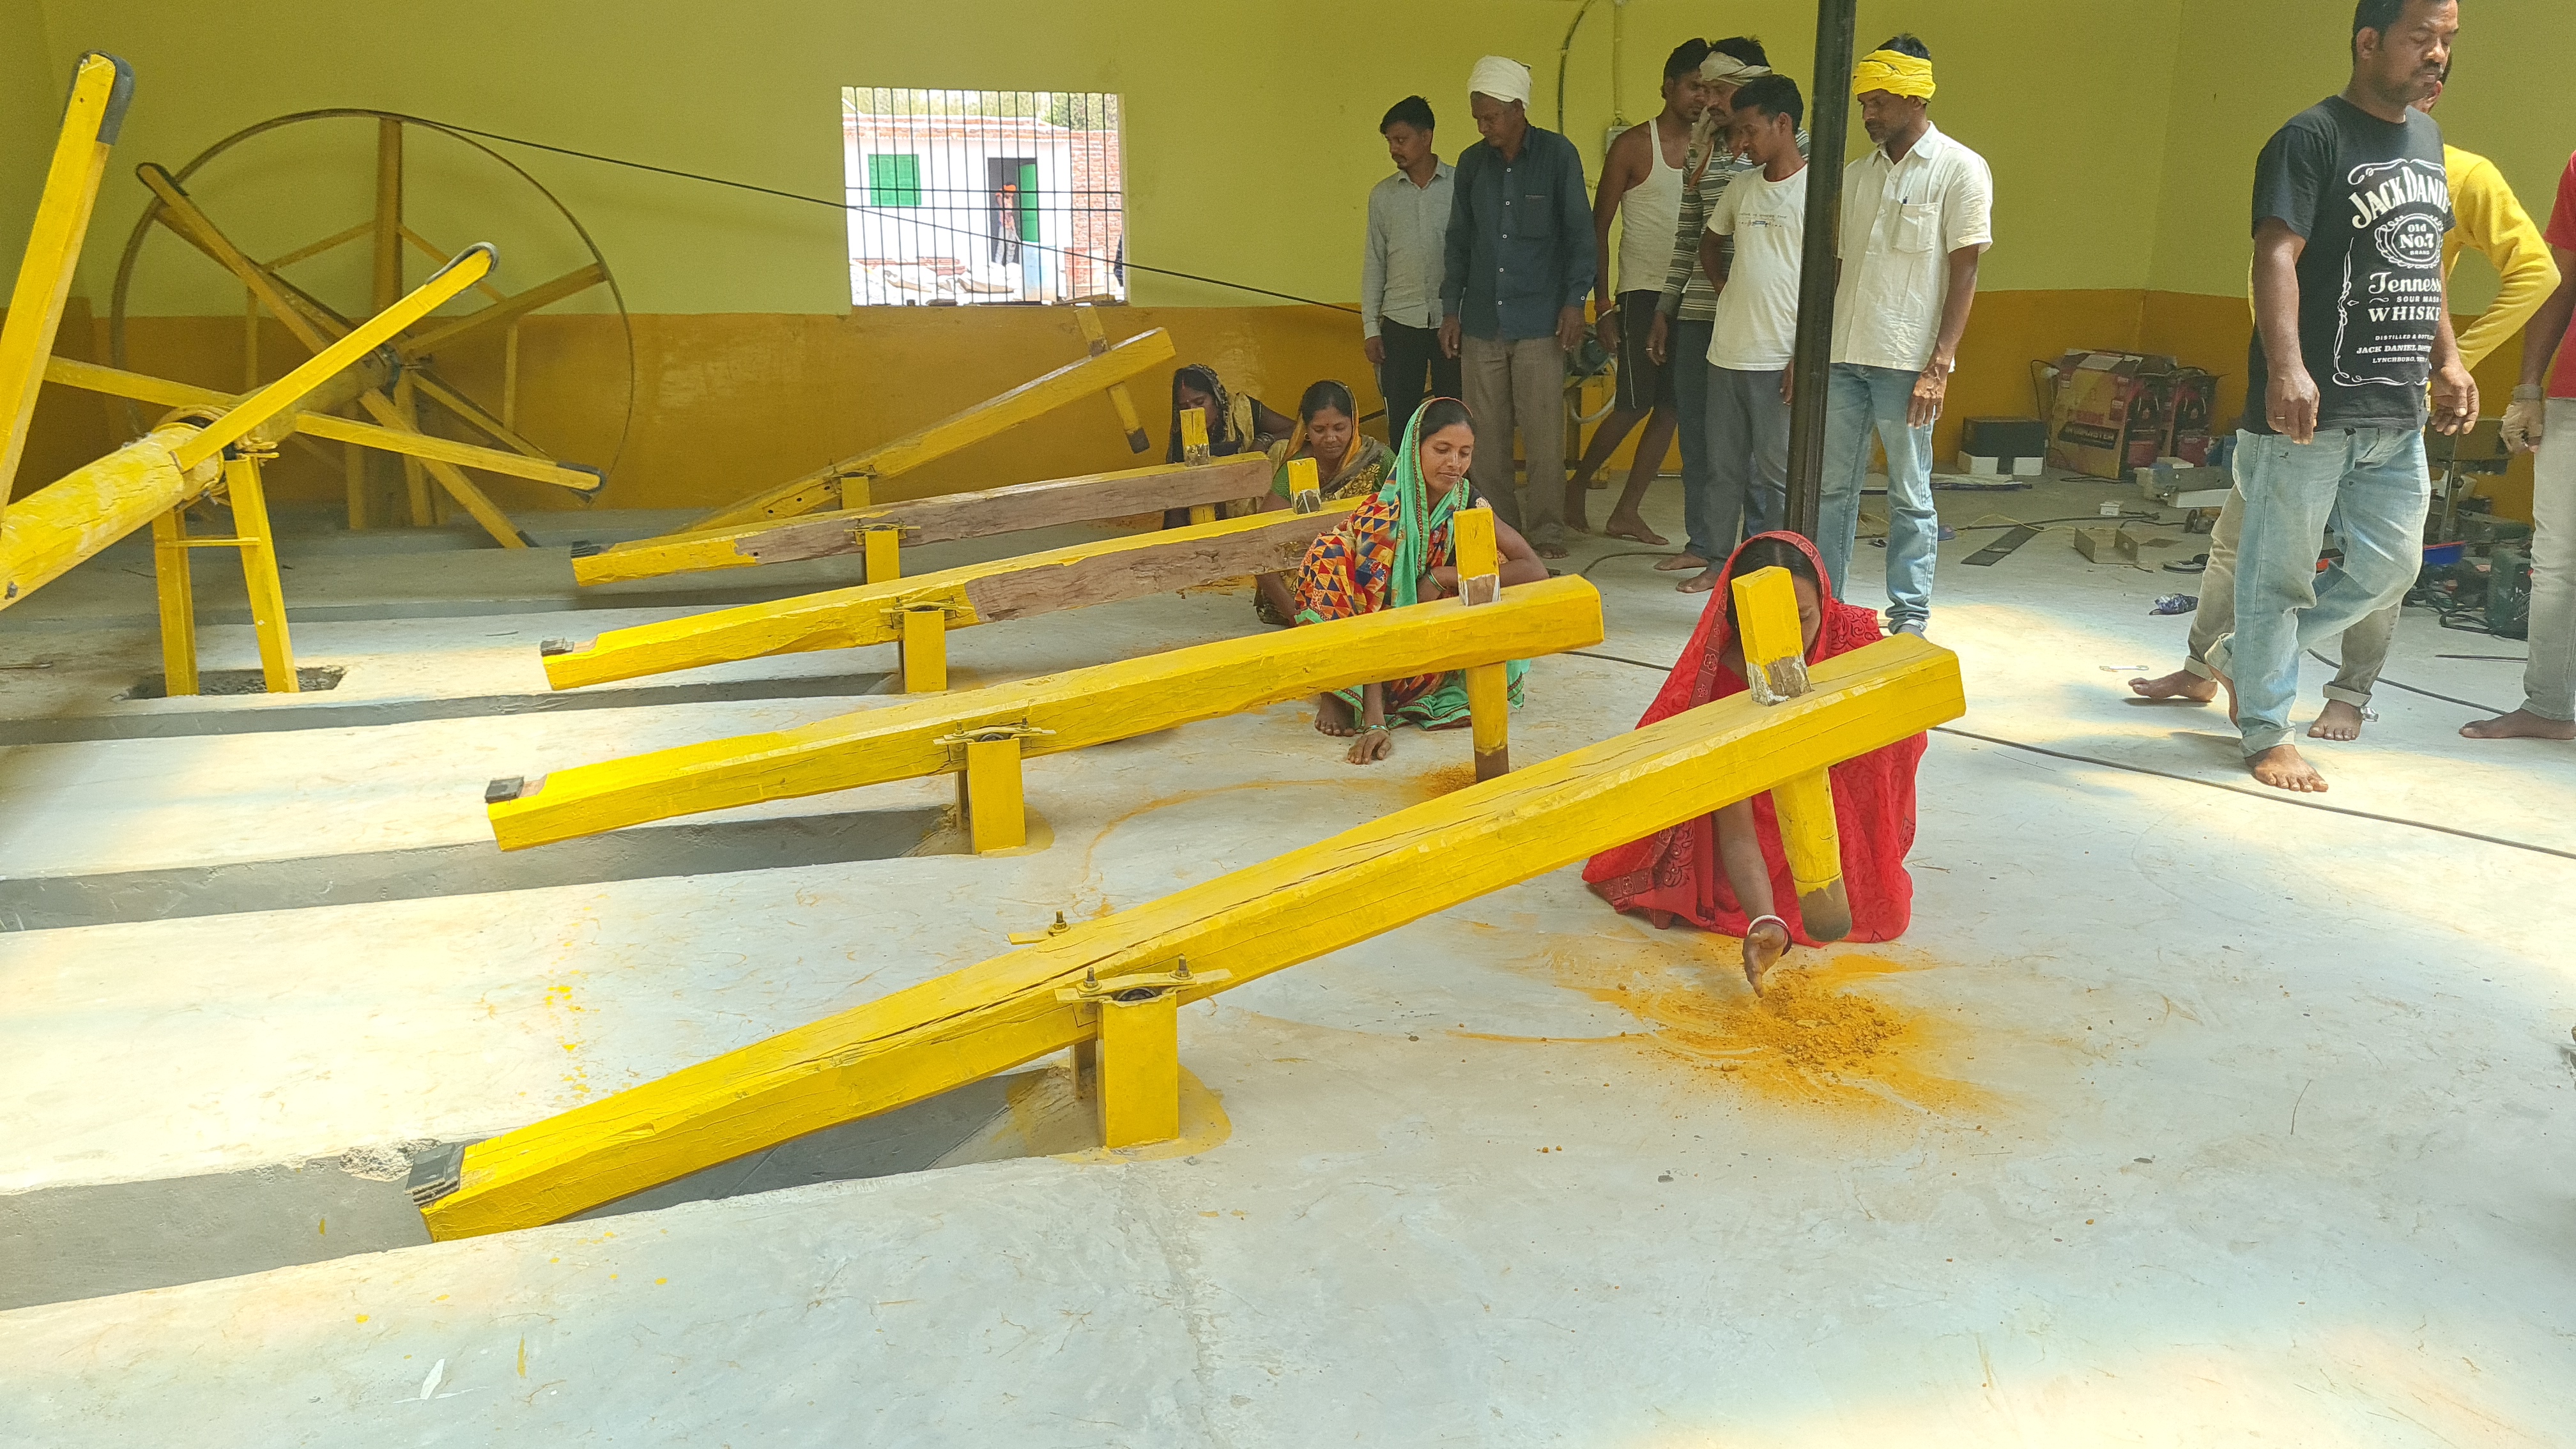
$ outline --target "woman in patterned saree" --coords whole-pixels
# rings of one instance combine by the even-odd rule
[[[1475,444],[1468,409],[1455,399],[1437,399],[1418,409],[1397,449],[1394,473],[1382,490],[1311,547],[1298,572],[1294,601],[1298,625],[1341,619],[1454,595],[1459,586],[1449,525],[1457,510],[1478,505],[1467,475]],[[1364,765],[1392,754],[1391,725],[1403,721],[1430,730],[1467,724],[1468,707],[1462,675],[1453,672],[1377,683],[1320,695],[1316,727],[1325,734],[1354,739],[1347,758]],[[1548,571],[1523,538],[1499,518],[1495,523],[1501,584],[1508,586],[1544,580]],[[1521,704],[1524,661],[1508,665],[1510,702]]]

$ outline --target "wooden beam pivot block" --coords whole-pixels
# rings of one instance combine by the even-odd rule
[[[1103,1146],[1114,1149],[1167,1141],[1179,1136],[1179,1066],[1177,1050],[1178,991],[1168,987],[1137,986],[1112,993],[1099,1000],[1098,1107]]]
[[[940,693],[947,690],[946,609],[938,603],[914,603],[902,607],[900,652],[904,692],[908,694]]]
[[[1497,663],[1471,666],[1463,675],[1470,708],[1475,777],[1481,782],[1509,772],[1508,739],[1509,690],[1506,665]],[[1470,607],[1490,605],[1500,600],[1499,549],[1492,509],[1481,505],[1452,515],[1453,558],[1459,582],[1461,604]]]
[[[889,583],[900,578],[901,528],[892,526],[871,526],[862,530],[865,552],[865,579],[868,584]]]
[[[269,693],[297,693],[299,688],[270,518],[266,507],[259,457],[246,454],[224,460],[226,486],[235,522],[239,552],[265,687]]]
[[[1184,464],[1198,464],[1209,459],[1209,441],[1206,416],[1203,410],[1193,409],[1179,415]]]
[[[979,854],[1025,846],[1027,838],[1021,738],[1016,730],[1001,728],[973,732],[963,738],[964,765],[959,775],[960,802],[972,849]]]

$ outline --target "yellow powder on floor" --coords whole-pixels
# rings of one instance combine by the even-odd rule
[[[1417,777],[1426,797],[1435,798],[1466,788],[1477,783],[1473,761],[1431,769]]]

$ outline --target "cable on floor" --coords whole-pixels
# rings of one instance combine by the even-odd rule
[[[1935,732],[2059,759],[2198,785],[2266,802],[2316,810],[2437,833],[2576,861],[2576,852],[2402,817],[2328,804],[2266,787],[2243,786],[2072,751],[2064,751],[1946,725],[1932,727]],[[1673,665],[1657,665],[1599,651],[1563,651],[1573,656],[1615,662],[1669,674]]]
[[[2501,715],[2506,711],[2490,705],[2411,686],[2395,680],[2382,677],[2375,682],[2408,692],[2488,712],[2492,715]],[[2330,660],[2315,650],[2308,650],[2309,657],[2330,668],[2340,669],[2338,661]]]

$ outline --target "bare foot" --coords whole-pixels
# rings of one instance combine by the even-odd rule
[[[2463,725],[2458,732],[2464,737],[2476,739],[2530,738],[2561,741],[2576,740],[2576,721],[2560,721],[2537,715],[2526,709],[2518,708],[2504,715]]]
[[[1615,513],[1604,523],[1603,532],[1606,537],[1628,540],[1654,547],[1668,546],[1670,540],[1653,532],[1638,515],[1631,513]]]
[[[1763,978],[1768,969],[1784,954],[1790,943],[1790,939],[1784,927],[1775,920],[1764,920],[1753,927],[1742,941],[1742,953],[1744,969],[1748,983],[1757,995],[1761,994]]]
[[[1656,571],[1672,572],[1705,570],[1710,562],[1686,550],[1668,557],[1653,566]]]
[[[1719,581],[1723,570],[1716,567],[1710,567],[1695,575],[1682,581],[1676,586],[1678,592],[1693,594],[1705,593],[1714,588]]]
[[[1565,527],[1579,534],[1591,533],[1587,516],[1587,496],[1590,481],[1577,477],[1566,484]]]
[[[1315,727],[1320,732],[1332,737],[1349,737],[1356,733],[1353,711],[1349,703],[1335,694],[1327,693],[1319,696]]]
[[[2294,745],[2282,743],[2249,758],[2248,763],[2251,773],[2261,783],[2296,793],[2324,793],[2329,788],[2322,775],[2306,762]]]
[[[2351,741],[2360,737],[2366,717],[2359,708],[2341,700],[2329,700],[2306,733],[2312,738],[2334,741]]]
[[[1532,546],[1533,552],[1538,558],[1548,560],[1565,559],[1568,555],[1568,551],[1562,544],[1533,542]]]
[[[1392,738],[1390,730],[1380,727],[1373,727],[1360,732],[1350,748],[1346,759],[1352,764],[1368,764],[1389,758],[1392,752]]]
[[[2184,700],[2206,704],[2216,697],[2218,690],[2217,682],[2186,670],[2178,670],[2169,674],[2153,678],[2133,678],[2127,682],[2135,694],[2149,700]]]

